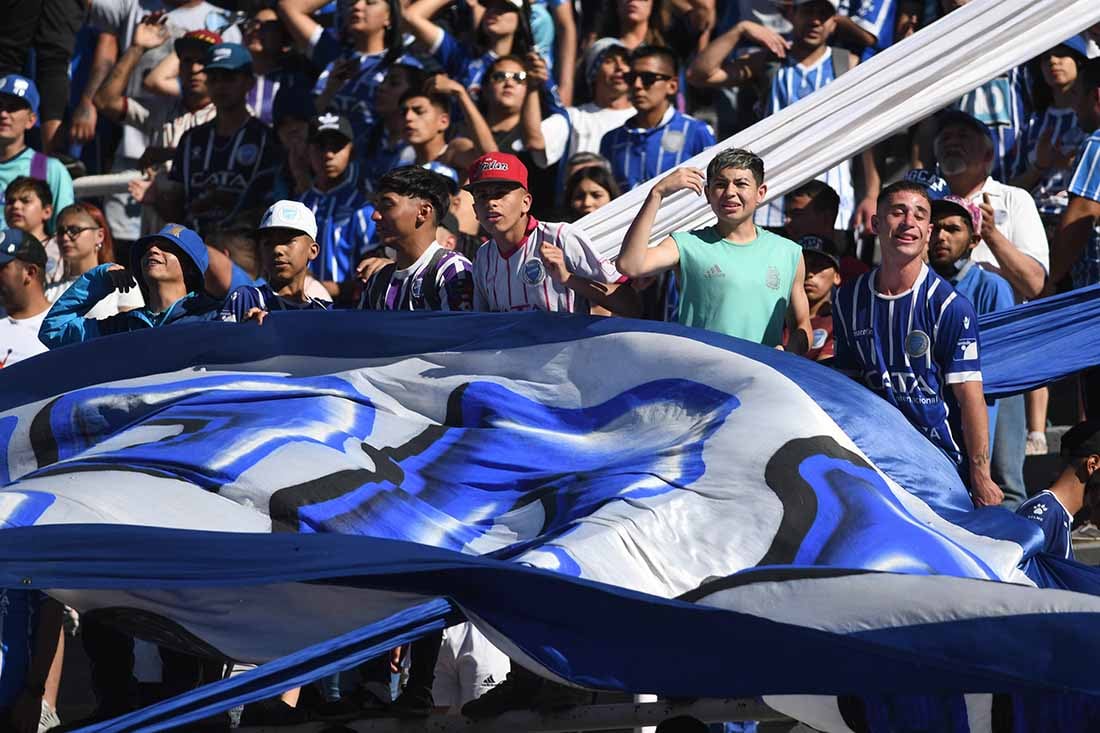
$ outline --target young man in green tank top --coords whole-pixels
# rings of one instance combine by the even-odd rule
[[[766,195],[763,161],[747,150],[731,149],[719,153],[708,166],[706,180],[699,169],[684,167],[675,170],[655,184],[629,229],[616,264],[620,272],[630,278],[650,277],[674,268],[681,293],[679,323],[719,332],[781,349],[784,320],[791,332],[786,349],[801,354],[806,352],[811,335],[808,303],[804,290],[805,268],[800,245],[755,226],[752,216]],[[654,220],[664,198],[686,188],[706,197],[718,220],[714,226],[688,232],[675,232],[653,247],[648,247]]]

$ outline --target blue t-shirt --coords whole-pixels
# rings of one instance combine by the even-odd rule
[[[978,317],[971,303],[955,291],[949,283],[923,265],[913,288],[898,296],[885,296],[874,290],[878,268],[844,284],[833,296],[833,312],[836,368],[860,379],[872,390],[894,405],[957,465],[963,464],[965,454],[959,409],[948,385],[970,381],[981,381]]]
[[[306,301],[292,301],[277,295],[269,285],[265,283],[257,286],[248,285],[238,288],[228,295],[218,315],[218,320],[229,322],[244,322],[249,311],[253,308],[259,308],[266,311],[311,310],[330,310],[333,304],[306,296]]]
[[[859,53],[861,60],[866,60],[878,52],[892,45],[895,30],[896,0],[840,0],[839,14],[848,17],[861,29],[876,37],[876,43],[865,49],[850,49]]]
[[[972,304],[979,315],[1011,308],[1016,304],[1011,284],[1004,278],[996,273],[984,269],[972,262],[967,262],[952,281],[954,288]]]
[[[714,134],[706,123],[670,108],[659,126],[650,129],[632,128],[625,125],[605,133],[600,146],[600,153],[611,162],[612,172],[622,191],[626,191],[673,168],[715,144]]]
[[[972,90],[958,100],[954,106],[986,124],[994,138],[995,152],[991,177],[1000,182],[1011,179],[1009,168],[1012,163],[1012,154],[1018,138],[1026,125],[1031,109],[1028,75],[1024,67],[1016,67]]]
[[[479,56],[475,56],[475,52],[461,42],[445,29],[431,55],[440,63],[447,75],[465,86],[475,100],[479,95],[484,75],[493,62],[498,58],[493,51],[487,51]]]
[[[1039,524],[1045,538],[1044,552],[1066,559],[1073,559],[1071,536],[1072,517],[1052,492],[1045,490],[1017,506],[1016,513]]]
[[[1068,188],[1070,195],[1083,197],[1100,203],[1100,128],[1091,134],[1082,144],[1077,157],[1077,164]],[[1100,221],[1097,221],[1080,259],[1072,269],[1072,279],[1074,287],[1082,287],[1100,282]]]
[[[358,57],[359,67],[354,76],[341,86],[330,102],[327,110],[346,117],[351,123],[356,142],[361,143],[367,139],[376,121],[374,113],[376,94],[388,70],[388,64],[383,63],[388,52],[384,51],[373,54],[359,54],[353,51],[347,51],[340,58],[329,63],[318,77],[313,90],[314,96],[319,96],[325,89],[329,76],[338,60]]]

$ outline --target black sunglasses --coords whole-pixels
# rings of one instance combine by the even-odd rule
[[[101,228],[97,226],[79,227],[70,225],[65,227],[59,227],[57,230],[57,234],[59,238],[67,237],[68,239],[75,240],[79,235],[85,231],[97,230]]]
[[[624,81],[629,85],[633,85],[636,79],[641,79],[643,87],[648,88],[659,81],[667,81],[673,78],[673,76],[654,72],[636,72],[630,71],[623,75]]]

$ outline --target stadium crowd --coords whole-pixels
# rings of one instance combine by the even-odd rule
[[[561,311],[676,321],[786,349],[851,373],[896,406],[957,464],[977,504],[1018,507],[1068,530],[1070,511],[1048,501],[1037,514],[1023,478],[1024,455],[1046,452],[1047,390],[989,403],[982,397],[976,316],[1100,281],[1100,63],[1099,25],[966,94],[954,104],[766,204],[765,163],[746,149],[722,152],[705,172],[681,166],[687,159],[834,81],[842,74],[962,5],[966,0],[365,0],[7,0],[0,49],[0,176],[6,227],[0,234],[0,367],[100,335],[200,320],[262,323],[271,311],[298,309]],[[464,703],[467,715],[491,715],[518,703],[551,708],[576,701],[574,693],[516,669],[473,628],[463,625],[357,671],[356,693],[341,674],[299,697],[296,691],[245,712],[246,723],[299,722],[307,712],[335,718],[373,707],[405,716]],[[28,635],[24,674],[0,678],[0,707],[20,732],[54,725],[62,644],[49,645],[50,631]],[[91,617],[80,625],[101,717],[141,704],[133,640]],[[601,257],[575,221],[645,181],[658,178],[612,262]],[[702,231],[680,232],[646,249],[662,198],[684,188],[708,198],[719,223]],[[170,695],[222,674],[220,666],[161,649],[158,695]],[[133,171],[124,191],[80,196],[80,177]],[[5,600],[0,614],[36,614],[41,629],[58,629],[67,616]],[[1084,413],[1097,418],[1097,374],[1082,378]],[[508,676],[500,695],[474,700]],[[391,689],[391,677],[404,671],[403,689]]]

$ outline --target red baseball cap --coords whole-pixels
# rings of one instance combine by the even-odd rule
[[[526,167],[515,155],[497,152],[493,152],[484,155],[473,162],[468,171],[468,182],[464,188],[468,189],[478,184],[498,181],[516,183],[528,190],[528,172]]]

